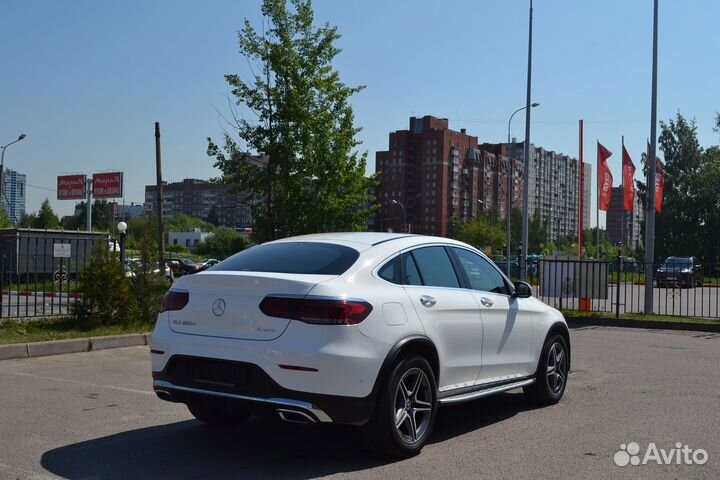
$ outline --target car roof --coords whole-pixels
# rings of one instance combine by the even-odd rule
[[[401,238],[417,236],[408,234],[396,233],[372,232],[331,232],[329,233],[321,233],[304,235],[289,237],[283,239],[277,240],[278,242],[285,241],[344,241],[362,244],[370,246],[386,241]]]
[[[267,243],[301,242],[326,242],[338,244],[350,247],[362,252],[373,247],[388,247],[388,250],[403,249],[422,244],[435,243],[466,245],[461,242],[449,238],[411,234],[376,232],[332,232],[304,235],[284,238]]]

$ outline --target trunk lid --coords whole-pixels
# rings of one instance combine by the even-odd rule
[[[268,294],[305,295],[317,284],[336,277],[328,275],[283,274],[254,272],[209,271],[183,277],[172,289],[177,290],[187,290],[189,294],[189,302],[182,310],[168,311],[170,328],[175,332],[185,334],[248,340],[270,341],[281,336],[291,320],[266,316],[259,308],[261,302]]]

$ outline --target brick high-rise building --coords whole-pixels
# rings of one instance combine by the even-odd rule
[[[411,116],[409,129],[389,133],[389,150],[376,152],[376,171],[380,173],[380,184],[377,190],[377,198],[381,207],[376,217],[375,228],[379,231],[406,231],[410,229],[413,233],[446,236],[450,219],[469,220],[477,216],[479,208],[488,210],[501,202],[504,210],[504,185],[496,179],[506,167],[506,163],[491,153],[478,150],[478,138],[467,134],[464,128],[460,132],[449,129],[448,120],[427,116],[420,118]]]
[[[479,213],[496,211],[500,219],[506,218],[509,156],[513,157],[513,207],[522,208],[524,182],[523,143],[478,144],[478,138],[467,134],[464,128],[458,132],[449,129],[448,120],[427,116],[421,118],[410,117],[410,129],[389,133],[389,150],[376,152],[376,169],[380,174],[380,184],[377,190],[377,198],[381,208],[375,220],[375,229],[379,231],[406,231],[410,227],[412,232],[445,236],[452,218],[467,222],[477,217]],[[538,209],[552,241],[560,236],[578,235],[578,160],[531,145],[529,180],[529,210],[531,217]],[[585,163],[583,224],[589,228],[591,202],[592,172],[590,165]]]

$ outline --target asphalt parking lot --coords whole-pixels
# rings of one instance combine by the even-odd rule
[[[147,347],[135,347],[69,355],[0,362],[0,479],[42,479],[46,478],[103,479],[156,478],[170,479],[211,478],[273,479],[336,478],[400,479],[557,478],[677,478],[720,479],[720,334],[586,327],[572,330],[573,370],[563,402],[554,407],[531,409],[518,391],[441,410],[431,442],[418,457],[398,462],[365,451],[353,428],[333,426],[299,426],[266,419],[254,419],[238,430],[214,431],[191,419],[184,406],[162,402],[152,394]],[[641,458],[651,442],[668,451],[678,443],[708,452],[705,465],[652,464],[618,467],[613,461],[621,445],[638,442]]]

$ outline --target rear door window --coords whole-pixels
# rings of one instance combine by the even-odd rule
[[[301,274],[340,275],[349,269],[355,262],[359,256],[359,252],[352,248],[336,244],[317,242],[282,242],[255,246],[234,255],[210,268],[209,271],[244,271]]]
[[[420,248],[410,251],[415,262],[418,271],[424,285],[431,286],[456,288],[460,287],[458,279],[453,266],[444,247],[438,246]]]

